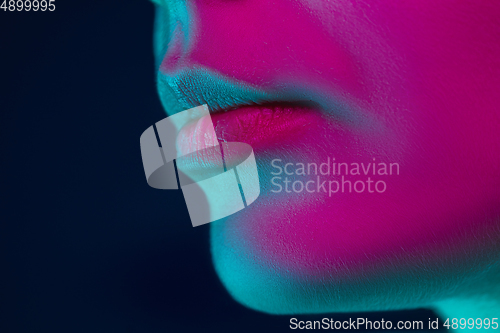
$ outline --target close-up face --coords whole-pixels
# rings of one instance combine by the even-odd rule
[[[500,260],[500,92],[500,1],[374,0],[157,0],[155,36],[159,94],[168,115],[207,103],[219,142],[247,142],[254,150],[260,185],[260,198],[240,212],[210,224],[212,258],[217,273],[226,289],[237,301],[253,309],[275,314],[363,311],[415,308],[446,299],[495,265]],[[204,139],[202,122],[191,132],[193,145]]]

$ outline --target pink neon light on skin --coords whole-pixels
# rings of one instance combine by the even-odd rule
[[[307,126],[271,127],[267,118],[256,115],[238,115],[242,110],[214,115],[214,123],[220,140],[234,139],[253,144],[261,178],[261,198],[233,218],[212,225],[212,250],[215,266],[224,284],[236,299],[250,307],[272,313],[287,313],[380,310],[416,307],[458,295],[471,280],[490,288],[482,279],[487,267],[498,267],[500,236],[500,22],[500,3],[493,1],[368,1],[301,1],[281,0],[215,1],[197,0],[190,4],[192,16],[189,45],[186,52],[165,58],[160,69],[165,76],[175,76],[178,70],[202,67],[227,78],[265,91],[276,92],[294,87],[322,106],[303,119]],[[329,156],[339,162],[369,163],[373,161],[400,164],[400,175],[386,178],[387,191],[382,194],[338,194],[330,198],[324,194],[271,193],[271,160],[280,158],[283,162],[324,163]],[[334,111],[317,95],[336,101],[343,107]],[[317,176],[289,178],[313,181]],[[248,124],[238,128],[236,122]]]

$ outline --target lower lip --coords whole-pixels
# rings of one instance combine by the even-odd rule
[[[181,130],[177,139],[177,146],[181,153],[190,152],[204,148],[210,143],[223,142],[241,142],[246,143],[256,150],[264,149],[291,139],[311,129],[313,125],[317,123],[321,116],[320,111],[307,107],[287,104],[283,103],[264,106],[249,106],[210,115],[211,121],[206,117],[187,125]],[[216,138],[209,134],[212,123],[215,129]]]

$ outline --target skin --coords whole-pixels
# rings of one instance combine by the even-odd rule
[[[161,98],[169,114],[205,103],[213,110],[240,105],[279,101],[306,102],[313,106],[314,116],[272,140],[252,140],[252,134],[231,133],[231,137],[216,129],[220,141],[239,141],[251,143],[258,163],[261,195],[257,201],[237,214],[211,224],[211,248],[214,265],[224,285],[235,299],[252,309],[277,314],[364,311],[435,306],[445,315],[461,314],[464,308],[499,308],[500,214],[500,92],[500,3],[495,1],[374,0],[370,1],[268,0],[195,0],[159,2],[155,38],[158,63],[158,85]],[[330,196],[324,193],[274,193],[272,160],[281,159],[282,163],[324,163],[328,158],[347,163],[399,163],[400,175],[373,177],[385,181],[387,188],[383,193],[340,193]],[[288,175],[288,180],[315,181],[317,175],[302,175]],[[266,126],[266,118],[260,123],[251,123],[252,129]],[[326,180],[340,179],[329,175]]]

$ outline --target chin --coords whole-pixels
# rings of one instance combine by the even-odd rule
[[[271,314],[300,314],[397,310],[431,306],[435,302],[452,297],[460,290],[480,278],[498,261],[500,232],[497,218],[485,223],[484,216],[471,207],[464,209],[465,203],[436,207],[418,214],[411,210],[413,202],[421,208],[418,198],[413,198],[403,206],[397,197],[385,196],[378,202],[361,202],[367,198],[362,196],[334,201],[312,195],[272,194],[265,185],[258,200],[237,214],[211,224],[211,254],[216,271],[223,284],[235,300],[252,309]],[[482,210],[494,215],[495,205]]]

